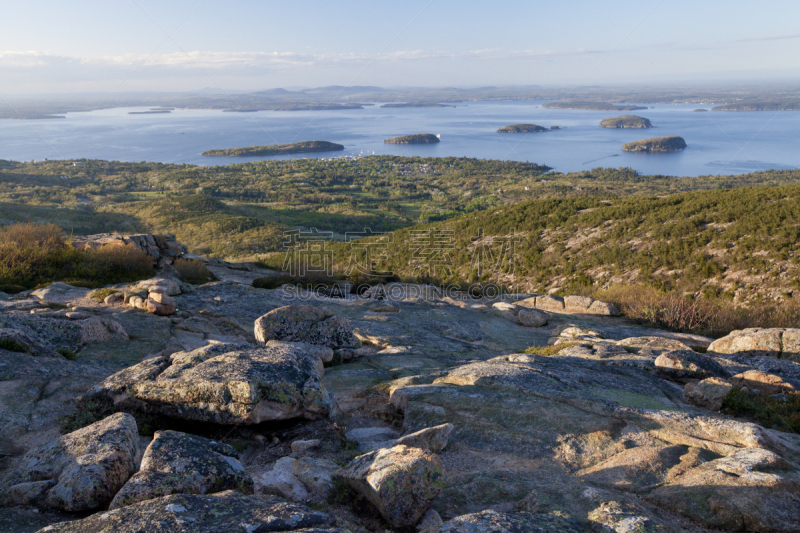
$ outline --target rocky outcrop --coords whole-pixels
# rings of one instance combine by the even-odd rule
[[[446,447],[450,436],[454,428],[450,423],[423,429],[398,438],[393,445],[402,445],[410,447],[420,448],[434,454],[438,453]]]
[[[293,467],[298,461],[291,457],[283,457],[276,462],[271,470],[263,474],[257,481],[257,489],[260,494],[269,494],[279,496],[288,500],[300,503],[306,502],[310,499],[310,495],[305,485],[293,472]]]
[[[229,533],[242,531],[251,533],[260,532],[293,532],[336,533],[342,530],[334,519],[329,515],[273,497],[247,496],[235,491],[227,491],[211,495],[173,495],[142,502],[126,507],[96,514],[84,519],[51,525],[38,532],[71,533],[136,533],[144,531],[155,533]]]
[[[389,523],[397,527],[414,526],[422,517],[431,501],[438,495],[444,485],[444,467],[437,456],[419,449],[399,445],[392,448],[378,450],[356,458],[351,464],[341,470],[335,477],[350,486],[369,500]]]
[[[332,400],[321,383],[323,368],[319,358],[292,347],[278,346],[255,348],[248,345],[213,344],[188,352],[179,352],[167,357],[152,358],[114,374],[83,397],[83,401],[99,398],[110,400],[120,407],[127,407],[184,419],[223,424],[255,424],[272,420],[283,420],[300,417],[312,419],[328,416],[332,408]]]
[[[591,297],[573,296],[568,296],[563,298],[549,295],[537,295],[515,302],[521,306],[555,313],[568,314],[581,314],[594,315],[617,316],[620,314],[619,310],[615,305],[590,298]]]
[[[749,370],[743,373],[735,375],[731,380],[733,384],[739,387],[755,391],[763,391],[769,394],[779,394],[791,392],[796,392],[795,386],[785,381],[779,376],[756,370]]]
[[[5,506],[16,505],[32,505],[72,512],[80,512],[98,509],[106,506],[135,470],[135,460],[139,444],[136,423],[130,415],[118,413],[89,426],[64,436],[43,446],[31,450],[15,462],[13,467],[0,476],[0,504]]]
[[[124,485],[111,502],[109,509],[124,507],[139,502],[173,494],[206,494],[220,492],[227,490],[237,490],[244,494],[253,494],[253,481],[238,459],[238,455],[233,447],[197,436],[174,431],[156,431],[153,440],[144,453],[139,471]]]
[[[291,471],[297,479],[303,483],[307,489],[324,499],[328,499],[334,487],[333,482],[333,477],[340,469],[339,465],[328,459],[302,458],[291,463]]]
[[[98,234],[94,235],[73,237],[72,246],[78,249],[95,249],[108,246],[131,246],[142,251],[153,258],[155,268],[163,268],[173,264],[174,260],[180,257],[186,253],[186,248],[176,241],[173,235],[127,234]]]
[[[713,342],[709,347],[708,351],[723,354],[738,354],[756,356],[767,356],[800,362],[800,329],[789,328],[785,329],[777,328],[768,329],[758,328],[751,328],[743,330],[737,330]]]
[[[344,349],[356,349],[361,347],[361,341],[355,336],[349,323],[346,319],[335,316],[333,312],[325,308],[303,305],[290,305],[273,310],[256,320],[255,327],[255,337],[259,342],[264,343],[273,340],[305,343],[324,346],[335,350]]]

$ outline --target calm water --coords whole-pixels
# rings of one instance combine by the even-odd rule
[[[235,113],[204,110],[177,110],[169,114],[129,115],[130,108],[68,114],[65,120],[0,120],[0,159],[27,160],[84,158],[217,165],[265,158],[212,158],[199,155],[209,149],[286,143],[307,140],[323,140],[345,144],[346,152],[300,155],[292,157],[329,157],[333,155],[382,154],[430,156],[457,156],[537,162],[563,172],[585,170],[597,167],[632,167],[641,173],[686,176],[741,173],[772,168],[800,168],[800,112],[692,112],[698,105],[650,105],[650,109],[633,112],[650,119],[655,127],[647,130],[611,130],[598,127],[601,119],[626,113],[615,112],[544,109],[541,102],[490,102],[442,108],[393,109],[368,106],[363,110]],[[666,154],[629,154],[620,149],[624,143],[645,138],[677,134],[685,139],[689,147],[682,152]],[[387,137],[421,132],[441,134],[442,143],[432,145],[387,145],[382,142]],[[558,125],[562,130],[531,134],[496,134],[496,128],[514,123],[532,123],[548,126]]]

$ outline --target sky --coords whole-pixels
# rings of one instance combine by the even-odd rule
[[[800,80],[800,3],[796,0],[669,0],[598,0],[524,1],[406,0],[399,2],[360,0],[197,0],[5,1],[0,24],[0,93],[21,94],[114,91],[191,91],[205,88],[245,91],[285,87],[316,87],[330,85],[424,86],[553,85],[677,84],[734,81]]]

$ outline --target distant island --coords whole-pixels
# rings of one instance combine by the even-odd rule
[[[380,106],[382,108],[436,108],[451,107],[445,104],[435,103],[388,103]]]
[[[282,111],[300,111],[335,110],[340,110],[363,109],[363,104],[324,104],[291,103],[285,104],[270,105],[265,107],[244,107],[223,109],[223,112],[236,112],[240,113],[247,112],[254,112],[263,110]]]
[[[283,155],[301,153],[327,152],[344,150],[344,146],[339,144],[323,141],[307,141],[303,142],[280,145],[258,146],[237,148],[210,150],[202,153],[203,156],[260,156]]]
[[[548,131],[548,129],[544,127],[538,125],[532,124],[517,124],[503,127],[497,130],[497,133],[524,133],[539,132]]]
[[[714,107],[713,106],[712,111],[787,111],[800,110],[800,102],[751,102],[747,103],[743,102],[742,103],[730,104]]]
[[[588,102],[575,101],[571,102],[552,102],[543,104],[543,108],[562,109],[585,110],[614,111],[626,111],[643,110],[649,108],[632,105],[617,105],[604,102]]]
[[[626,115],[623,116],[608,118],[601,121],[600,126],[604,128],[646,129],[653,127],[649,119],[633,115]]]
[[[175,109],[173,108],[153,108],[147,111],[134,111],[128,112],[129,115],[152,114],[168,114]]]
[[[696,109],[692,112],[706,112],[709,110],[702,108],[698,108],[700,109]]]
[[[628,152],[638,152],[659,153],[679,151],[686,148],[687,144],[683,138],[676,136],[666,136],[642,140],[628,143],[623,146],[622,150]]]
[[[384,143],[391,144],[428,144],[441,142],[440,140],[436,135],[428,134],[416,134],[412,135],[400,136],[384,140]]]

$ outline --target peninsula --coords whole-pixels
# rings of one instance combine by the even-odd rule
[[[344,146],[339,144],[323,141],[307,141],[303,142],[279,145],[259,146],[211,150],[202,153],[203,156],[262,156],[283,155],[301,153],[323,152],[338,151],[344,150]]]
[[[604,128],[643,129],[650,128],[653,126],[652,125],[649,119],[633,115],[627,115],[623,116],[608,118],[601,121],[600,126]]]
[[[548,131],[548,129],[544,127],[534,124],[517,124],[503,127],[497,130],[497,133],[524,133],[539,132]]]
[[[800,110],[800,102],[794,101],[787,102],[744,102],[713,107],[711,111],[795,111]]]
[[[391,144],[428,144],[440,142],[440,139],[436,136],[432,134],[416,134],[412,135],[400,136],[384,140],[384,143]]]
[[[416,103],[390,103],[384,104],[379,107],[384,108],[436,108],[451,107],[445,104],[437,103],[432,103],[418,102]]]
[[[543,108],[560,109],[585,110],[614,111],[631,111],[648,109],[646,107],[631,105],[617,105],[604,102],[595,102],[574,101],[570,102],[552,102],[543,104]]]
[[[631,152],[638,152],[659,153],[679,151],[684,149],[688,146],[683,138],[676,136],[661,137],[646,139],[625,144],[621,150]]]

